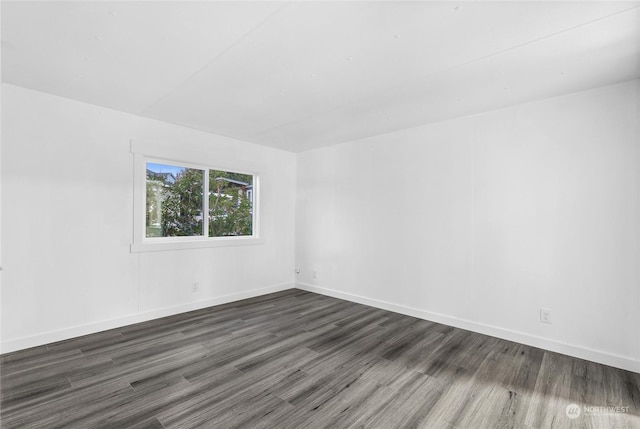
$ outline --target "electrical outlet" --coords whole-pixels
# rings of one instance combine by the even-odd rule
[[[551,309],[541,308],[540,311],[540,322],[543,323],[551,324],[552,322],[552,318]]]
[[[195,293],[199,291],[200,286],[198,282],[194,282],[192,285],[192,293]]]
[[[296,274],[300,274],[300,270],[301,272],[300,268],[295,268],[295,272]]]
[[[314,270],[313,272],[312,270],[312,278],[314,279],[318,279],[318,272]]]

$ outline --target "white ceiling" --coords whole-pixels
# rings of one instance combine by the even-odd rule
[[[296,152],[519,103],[640,77],[640,1],[539,1],[535,2],[441,1],[406,2],[392,1],[187,2],[183,1],[27,2],[2,1],[2,78],[4,82],[247,141]]]

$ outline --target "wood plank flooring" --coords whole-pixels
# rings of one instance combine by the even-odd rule
[[[1,356],[1,428],[385,428],[640,428],[640,374],[634,373],[370,307],[295,289],[139,324]],[[570,403],[579,405],[580,415],[571,420],[565,411]],[[618,406],[617,410],[585,407]]]

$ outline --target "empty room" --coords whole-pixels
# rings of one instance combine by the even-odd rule
[[[426,428],[447,429],[640,428],[640,1],[1,1],[2,52],[0,186],[0,428]]]

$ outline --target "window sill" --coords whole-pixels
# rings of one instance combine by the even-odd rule
[[[140,243],[131,244],[130,249],[131,253],[155,251],[164,251],[192,249],[209,248],[264,244],[264,239],[255,237],[219,237],[215,238],[203,238],[172,240],[156,240],[150,239]]]

